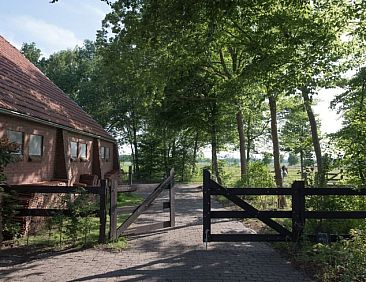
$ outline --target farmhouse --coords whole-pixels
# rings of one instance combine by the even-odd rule
[[[30,62],[14,47],[0,35],[0,138],[6,137],[12,141],[18,143],[20,147],[17,153],[19,161],[6,166],[5,173],[8,184],[13,185],[17,184],[52,183],[56,185],[92,185],[97,184],[98,180],[108,177],[118,177],[119,168],[118,157],[118,149],[115,141],[112,136],[108,133],[38,69]]]

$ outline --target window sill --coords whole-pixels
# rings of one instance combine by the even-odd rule
[[[32,155],[28,157],[28,161],[31,162],[41,162],[42,160],[42,156],[41,156]]]

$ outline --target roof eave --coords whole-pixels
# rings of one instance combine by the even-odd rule
[[[53,127],[64,129],[71,132],[80,134],[95,138],[98,138],[102,140],[110,142],[117,143],[115,139],[113,137],[109,138],[99,135],[84,131],[73,128],[66,126],[53,122],[45,120],[22,113],[2,108],[0,108],[0,113],[16,117],[25,119],[31,121],[36,122]]]

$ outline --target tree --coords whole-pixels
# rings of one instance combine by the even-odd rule
[[[344,154],[342,162],[352,183],[361,186],[366,186],[366,110],[366,68],[361,68],[357,74],[349,81],[349,85],[344,93],[337,96],[336,100],[333,102],[333,106],[340,103],[339,110],[344,111],[344,117],[343,128],[338,132],[335,135],[338,147]]]
[[[30,42],[32,43],[23,43],[20,51],[26,58],[36,66],[42,68],[41,58],[42,56],[41,50],[38,48],[36,46],[35,42]]]
[[[286,105],[285,110],[284,116],[285,120],[284,124],[281,129],[281,145],[283,150],[290,152],[290,156],[300,155],[300,161],[301,177],[304,178],[305,168],[305,160],[306,156],[310,155],[312,151],[312,141],[310,123],[306,112],[300,98],[295,95],[288,100],[288,104]]]
[[[119,0],[113,6],[113,12],[106,17],[105,28],[111,28],[120,43],[122,38],[128,43],[146,50],[157,50],[150,59],[157,64],[167,64],[170,71],[172,66],[192,62],[198,65],[210,75],[216,78],[217,98],[228,101],[235,110],[241,155],[242,177],[245,177],[245,159],[246,144],[243,132],[247,122],[244,118],[241,99],[246,93],[235,91],[245,84],[259,86],[267,99],[271,114],[271,131],[276,181],[278,187],[282,187],[277,121],[277,99],[282,95],[287,95],[297,89],[307,89],[315,77],[322,76],[322,71],[330,69],[327,65],[339,60],[341,53],[333,52],[339,46],[338,42],[348,18],[344,16],[332,16],[348,8],[343,1],[330,1],[278,3],[278,1],[270,1],[265,4],[253,2],[247,3],[226,2],[164,1],[125,1]],[[311,108],[305,92],[302,92],[311,124],[316,156],[320,159],[317,131]],[[303,65],[302,60],[306,61],[306,69]],[[322,170],[321,161],[318,168]],[[327,13],[330,9],[333,13]],[[213,106],[213,112],[217,112]]]
[[[297,164],[298,164],[299,160],[298,156],[297,155],[293,153],[289,153],[288,160],[288,162],[289,166],[293,166]]]

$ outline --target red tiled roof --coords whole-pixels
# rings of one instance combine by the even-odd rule
[[[104,129],[85,112],[70,98],[50,80],[15,48],[0,35],[0,108],[16,112],[73,129],[110,139],[114,139]]]

